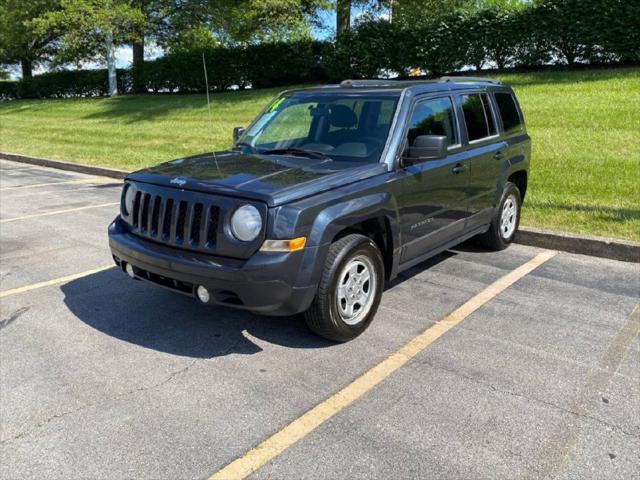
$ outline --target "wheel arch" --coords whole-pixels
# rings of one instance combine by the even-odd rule
[[[515,184],[519,188],[521,198],[521,202],[524,200],[528,184],[528,176],[526,170],[519,170],[509,174],[508,181]]]
[[[316,255],[312,277],[314,283],[318,280],[324,264],[329,247],[335,241],[351,233],[359,233],[371,238],[380,250],[383,257],[385,270],[385,277],[390,280],[396,273],[395,254],[400,242],[396,203],[393,196],[386,192],[381,192],[360,197],[331,205],[321,211],[315,218],[309,238],[309,244],[317,247]]]

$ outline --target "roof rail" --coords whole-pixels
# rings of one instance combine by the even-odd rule
[[[347,87],[370,86],[382,86],[393,85],[397,83],[397,80],[387,79],[368,79],[358,80],[348,79],[343,81],[339,84],[341,88],[342,87]]]
[[[455,82],[479,82],[497,84],[499,85],[503,83],[498,80],[484,77],[462,76],[444,76],[440,77],[438,81],[442,83]]]

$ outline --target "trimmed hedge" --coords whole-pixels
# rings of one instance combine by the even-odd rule
[[[471,66],[479,69],[488,66],[500,69],[549,65],[632,63],[640,62],[640,2],[623,0],[545,0],[529,6],[517,8],[489,7],[468,13],[457,13],[437,19],[426,18],[410,28],[383,20],[367,22],[343,37],[335,44],[330,76],[336,78],[353,76],[368,77],[383,75],[390,69],[406,77],[413,70],[420,69],[433,76]]]
[[[205,85],[203,70],[203,54],[207,68],[207,74],[210,88],[214,90],[224,90],[235,84],[241,88],[251,85],[254,88],[260,88],[306,82],[325,78],[324,55],[330,44],[321,42],[298,42],[294,43],[268,43],[244,47],[218,48],[170,54],[153,61],[145,62],[142,72],[133,71],[133,76],[137,75],[149,91],[189,92],[204,91]]]
[[[119,70],[118,75],[118,89],[121,94],[130,92],[134,75],[152,92],[200,92],[205,90],[202,57],[205,57],[210,88],[223,91],[231,86],[259,88],[317,81],[385,76],[395,72],[404,78],[418,72],[434,76],[468,67],[525,68],[553,65],[635,63],[640,61],[640,1],[616,0],[542,0],[521,8],[489,7],[468,13],[457,13],[435,20],[428,17],[412,28],[382,20],[364,22],[335,42],[266,43],[241,47],[213,48],[197,51],[174,53],[144,64],[142,70]],[[107,94],[107,75],[105,70],[53,72],[37,76],[25,82],[0,82],[0,98],[95,96]]]
[[[106,69],[97,69],[93,70],[75,70],[55,71],[35,76],[25,81],[11,82],[0,82],[0,98],[6,99],[11,98],[63,98],[82,97],[103,96],[108,94],[108,75]],[[125,69],[117,69],[117,75],[118,93],[126,93],[131,91],[132,81],[130,71]],[[11,84],[6,86],[2,84]]]

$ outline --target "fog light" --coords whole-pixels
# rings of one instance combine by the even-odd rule
[[[135,275],[134,270],[131,264],[127,263],[125,267],[125,270],[128,275],[132,278],[135,278]]]
[[[203,286],[198,286],[196,290],[197,295],[199,300],[203,303],[208,303],[210,300],[210,294],[208,290]]]

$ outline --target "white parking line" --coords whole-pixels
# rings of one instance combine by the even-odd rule
[[[120,204],[120,202],[113,202],[109,203],[73,208],[41,213],[22,216],[23,217],[19,217],[4,219],[0,219],[0,224],[1,224],[40,217],[55,215],[71,212],[105,207],[110,206],[115,206]]]
[[[36,283],[0,292],[0,298],[2,298],[42,288],[66,283],[86,276],[104,271],[114,267],[114,265],[110,264],[94,269],[46,281]]]
[[[113,181],[112,179],[106,180],[97,179],[91,178],[93,179],[81,179],[65,181],[36,184],[20,185],[4,187],[0,188],[0,191],[5,191],[19,189],[36,188],[50,186],[60,185],[75,184],[94,183],[98,184],[105,183],[109,183],[109,181]]]

